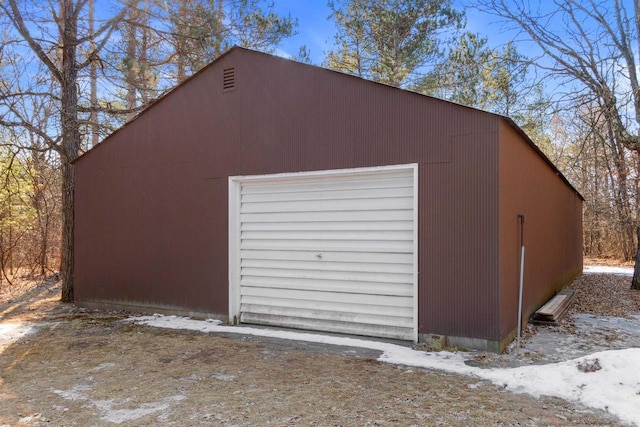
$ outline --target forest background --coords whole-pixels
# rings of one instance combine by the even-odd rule
[[[326,0],[0,0],[0,287],[18,275],[59,275],[63,280],[62,301],[73,301],[74,160],[153,102],[235,44],[338,70],[376,81],[509,116],[532,138],[584,197],[584,254],[631,262],[638,252],[640,192],[638,163],[640,111],[637,58],[639,54],[640,0],[556,0],[552,1],[522,0]],[[640,288],[640,276],[635,274],[632,285]]]

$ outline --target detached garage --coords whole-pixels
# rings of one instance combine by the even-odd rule
[[[524,312],[526,317],[582,271],[582,198],[530,139],[508,118],[327,70],[240,48],[233,48],[76,161],[75,247],[76,297],[79,304],[218,318],[231,323],[247,323],[417,341],[431,334],[445,335],[452,344],[499,351],[513,338],[517,323],[521,214],[525,216],[526,246]]]

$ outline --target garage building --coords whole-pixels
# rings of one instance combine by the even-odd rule
[[[416,341],[433,334],[446,336],[450,344],[499,351],[516,335],[521,235],[524,230],[526,250],[523,313],[525,318],[582,271],[582,197],[513,121],[505,117],[290,60],[236,47],[190,78],[76,161],[75,244],[76,301],[81,305],[218,318],[228,323],[248,323]],[[525,215],[523,229],[518,215]]]

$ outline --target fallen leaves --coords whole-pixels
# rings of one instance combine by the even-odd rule
[[[570,313],[586,313],[603,316],[627,317],[636,314],[640,314],[640,291],[631,289],[631,277],[627,276],[610,274],[584,274],[575,280],[568,288],[575,290],[574,302],[569,310]]]

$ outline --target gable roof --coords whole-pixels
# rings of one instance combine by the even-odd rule
[[[161,97],[148,106],[137,114],[135,118],[126,123],[104,139],[101,143],[88,150],[71,163],[79,161],[106,143],[115,135],[125,128],[136,122],[137,119],[158,104],[170,98],[170,95],[177,91],[192,80],[207,72],[207,70],[213,67],[225,57],[234,54],[234,52],[243,52],[240,54],[246,54],[259,55],[269,59],[292,63],[306,67],[311,67],[324,72],[335,74],[339,78],[356,79],[367,84],[382,86],[394,90],[431,99],[440,102],[455,105],[461,108],[467,109],[498,118],[505,121],[534,151],[562,180],[565,184],[569,187],[584,201],[584,198],[555,165],[519,126],[510,118],[506,116],[457,103],[408,90],[369,80],[353,75],[310,64],[304,63],[254,50],[238,46],[234,46],[210,63],[171,89]]]

